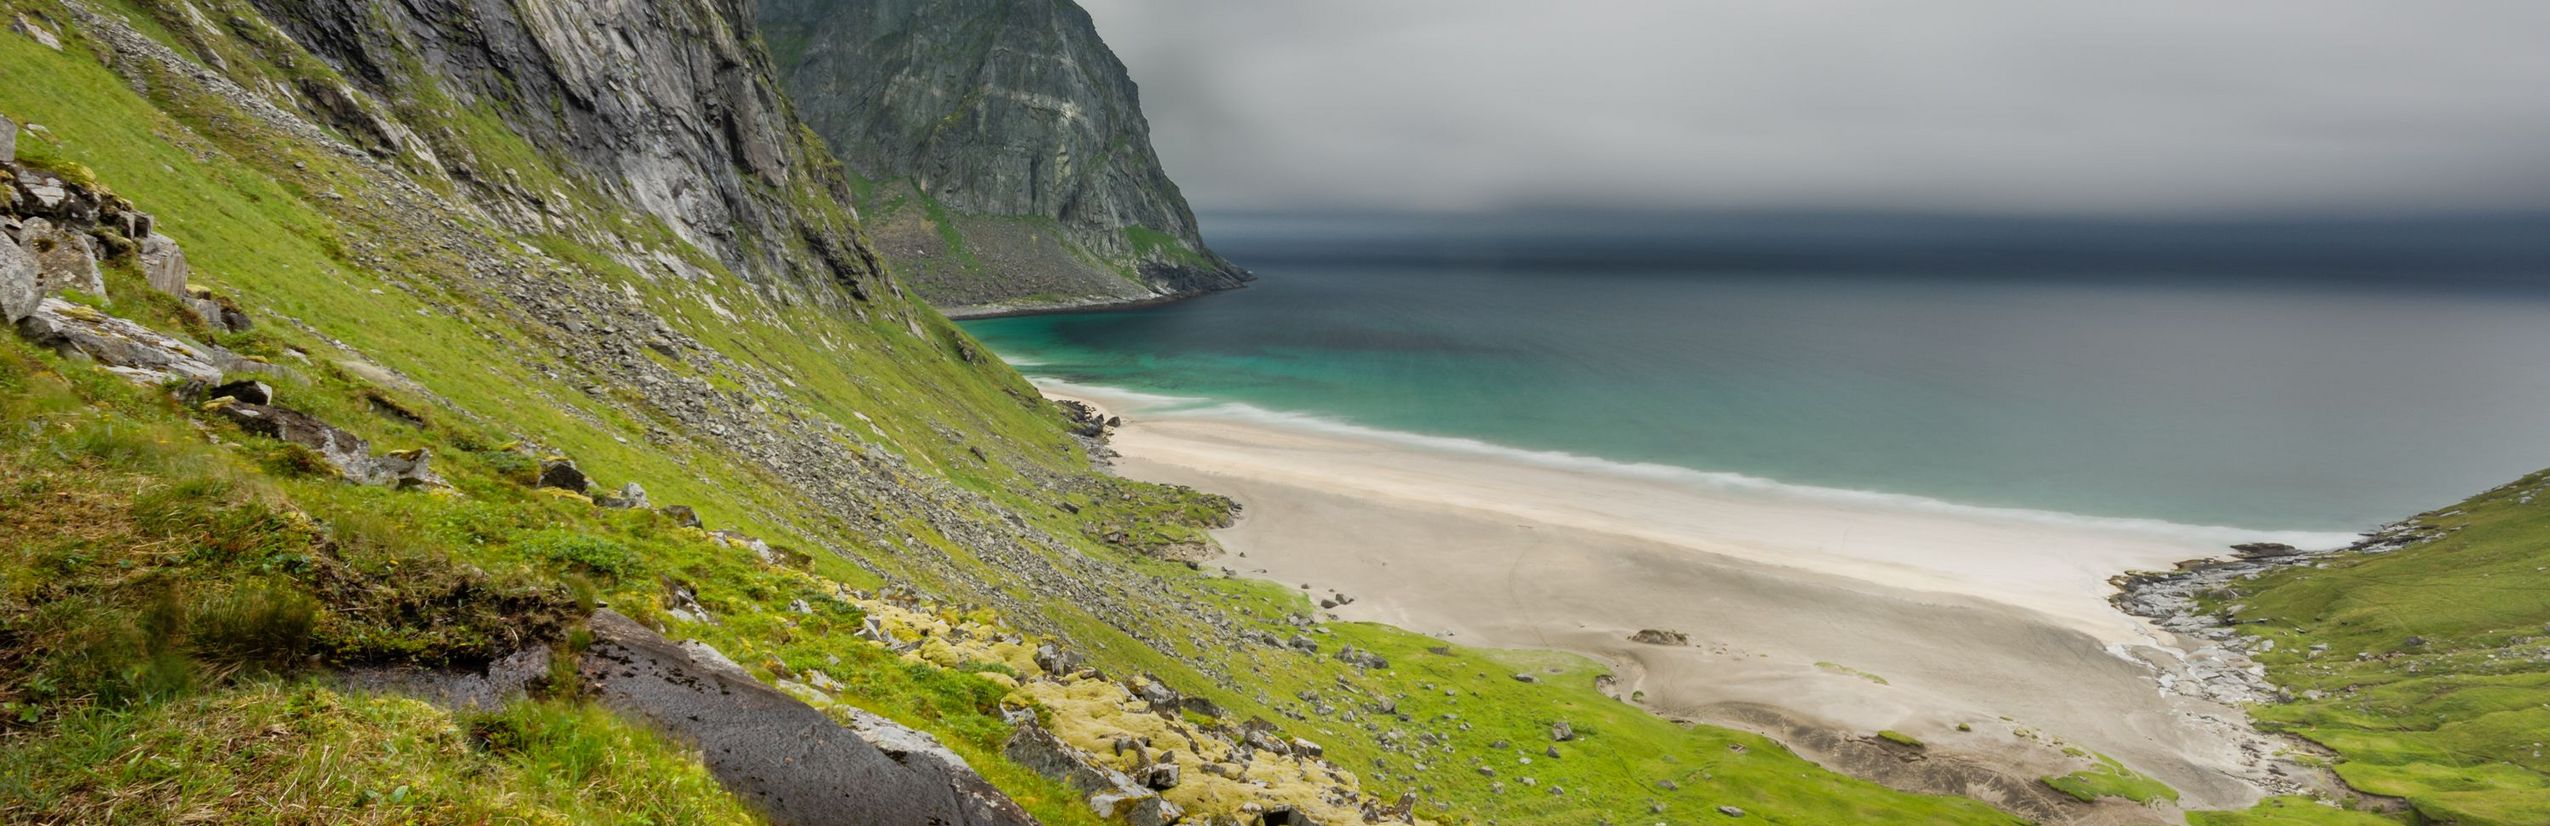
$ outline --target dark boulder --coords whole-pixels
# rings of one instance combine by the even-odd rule
[[[542,461],[537,487],[556,488],[578,493],[585,493],[591,486],[590,479],[569,459],[562,457],[553,457]]]
[[[226,398],[253,405],[269,405],[273,403],[273,392],[270,386],[258,381],[244,380],[221,385],[214,388],[206,394],[209,399],[221,399]]]

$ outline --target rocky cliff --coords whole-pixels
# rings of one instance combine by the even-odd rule
[[[808,122],[867,185],[860,205],[883,250],[926,297],[953,315],[1045,308],[1139,303],[1240,286],[1249,276],[1205,247],[1193,215],[1154,154],[1135,86],[1084,10],[1067,0],[764,0],[759,17],[779,63],[780,76]]]

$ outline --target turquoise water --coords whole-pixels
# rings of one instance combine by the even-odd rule
[[[1610,460],[1739,473],[1789,484],[1908,494],[1959,503],[2271,530],[2352,530],[2409,515],[2550,465],[2550,294],[2516,282],[2311,276],[2248,278],[2166,271],[2139,261],[2111,271],[2031,271],[2022,255],[1962,274],[1955,265],[1889,268],[1882,249],[1837,265],[1675,262],[1669,248],[1625,264],[1620,256],[1469,254],[1476,242],[1427,236],[1426,248],[1454,255],[1371,255],[1395,243],[1337,244],[1334,229],[1282,225],[1216,243],[1262,279],[1245,290],[1147,310],[973,321],[966,327],[1033,375],[1265,411]]]

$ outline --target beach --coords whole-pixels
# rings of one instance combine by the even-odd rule
[[[1331,612],[1340,620],[1382,622],[1471,646],[1565,649],[1610,663],[1619,695],[1666,716],[1771,733],[1810,758],[1900,787],[1994,798],[2047,773],[2060,773],[2074,747],[2112,756],[2181,790],[2189,808],[2234,807],[2291,787],[2297,771],[2230,706],[2163,691],[2158,679],[2183,657],[2177,640],[2109,606],[2110,576],[2220,554],[2230,542],[2259,540],[2332,545],[2344,537],[2261,534],[2151,522],[1976,508],[1880,494],[1794,489],[1739,477],[1603,463],[1372,431],[1320,421],[1190,405],[1048,382],[1047,393],[1090,402],[1127,418],[1112,440],[1122,475],[1220,492],[1244,504],[1244,518],[1219,534],[1231,572],[1353,598]],[[1876,760],[1857,745],[1881,730],[1909,734],[1927,744],[1925,761]],[[1651,645],[1628,639],[1643,628],[1683,632],[1689,645]]]

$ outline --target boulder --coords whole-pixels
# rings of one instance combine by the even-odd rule
[[[33,21],[21,13],[15,19],[11,27],[13,31],[33,39],[40,45],[58,52],[62,51],[63,47],[57,35],[50,29]]]
[[[211,411],[237,424],[248,432],[297,445],[315,454],[346,480],[360,484],[384,484],[389,479],[386,471],[369,453],[368,444],[360,437],[332,426],[308,414],[282,407],[241,402],[234,399],[217,399],[209,406]]]
[[[584,494],[591,486],[591,481],[575,464],[572,460],[564,457],[553,457],[542,461],[537,487],[555,488]]]
[[[903,750],[900,757],[818,710],[729,666],[710,648],[677,644],[623,616],[604,609],[588,622],[594,641],[581,655],[577,668],[583,685],[604,705],[697,748],[710,773],[771,823],[787,826],[892,823],[932,823],[947,826],[1029,826],[1035,819],[957,760],[953,764],[934,755],[936,741],[880,734]]]
[[[154,289],[174,297],[189,298],[190,268],[179,245],[164,235],[151,235],[141,241],[139,255],[141,268],[149,285]]]
[[[420,447],[411,450],[390,452],[381,456],[377,461],[381,472],[378,482],[400,490],[427,488],[449,488],[449,484],[430,469],[431,454],[428,449]]]
[[[19,128],[15,122],[4,116],[0,116],[0,163],[14,164],[16,159],[15,154]]]
[[[38,290],[49,295],[71,290],[103,298],[107,293],[98,261],[96,241],[84,233],[76,232],[42,218],[28,219],[21,228],[20,245],[36,262]]]
[[[0,238],[0,324],[13,325],[33,312],[45,294],[41,291],[36,259],[19,245]]]
[[[1551,740],[1559,742],[1575,740],[1576,734],[1571,724],[1565,721],[1559,721],[1552,726]]]
[[[1004,747],[1004,754],[1014,762],[1042,776],[1062,782],[1089,794],[1088,803],[1101,818],[1120,819],[1137,826],[1164,826],[1182,817],[1180,809],[1126,774],[1092,760],[1032,721],[1022,722]]]
[[[215,387],[206,394],[207,399],[233,399],[239,402],[255,405],[269,405],[273,403],[274,395],[272,388],[262,382],[251,380],[245,380],[228,383]]]
[[[633,481],[627,483],[615,494],[607,494],[597,498],[596,503],[603,507],[618,509],[645,509],[649,507],[647,493],[641,485]]]
[[[659,511],[666,516],[672,519],[678,527],[697,528],[703,524],[693,508],[685,505],[667,505]]]
[[[215,355],[188,343],[95,310],[53,298],[42,298],[34,311],[18,321],[19,334],[36,344],[64,353],[82,355],[127,378],[146,383],[180,380],[210,385],[219,382],[224,374]]]

